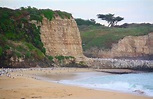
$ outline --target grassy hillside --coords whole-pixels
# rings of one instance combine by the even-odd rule
[[[81,36],[83,45],[83,49],[85,50],[89,49],[93,47],[96,47],[102,49],[110,49],[113,43],[117,43],[118,41],[126,36],[136,36],[145,35],[151,32],[153,32],[153,25],[151,24],[125,24],[119,27],[107,27],[103,26],[89,25],[78,25],[79,27],[80,33],[81,31]]]
[[[44,48],[40,38],[40,26],[36,26],[36,25],[30,22],[30,21],[34,20],[41,23],[44,15],[49,21],[50,19],[50,21],[57,16],[59,16],[62,18],[68,18],[72,17],[70,13],[58,11],[53,11],[49,9],[40,9],[29,7],[26,8],[22,7],[19,9],[14,10],[7,8],[0,8],[0,61],[0,67],[5,66],[10,66],[14,63],[10,63],[12,59],[15,60],[20,58],[28,61],[43,61],[46,59],[50,60],[52,59],[51,56],[48,56],[47,57],[45,48]]]

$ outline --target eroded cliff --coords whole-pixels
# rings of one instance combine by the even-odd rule
[[[41,35],[41,39],[43,43],[45,48],[46,48],[46,53],[47,55],[56,56],[60,55],[67,56],[73,56],[77,59],[84,57],[83,54],[82,50],[82,46],[81,42],[80,33],[78,29],[77,25],[74,19],[73,18],[67,19],[68,18],[63,19],[57,16],[56,15],[55,19],[54,19],[50,21],[46,18],[43,18],[42,24],[40,29]]]
[[[48,9],[38,9],[30,6],[26,8],[22,7],[21,9],[12,10],[14,9],[4,8],[0,8],[1,15],[0,16],[0,22],[1,20],[0,29],[0,67],[32,67],[41,66],[43,67],[48,66],[52,66],[60,64],[59,66],[63,66],[70,63],[75,63],[75,59],[79,60],[78,59],[82,60],[83,57],[82,50],[80,35],[77,25],[71,14],[63,11],[55,11]],[[55,56],[57,57],[52,57]]]
[[[107,58],[130,58],[128,57],[133,58],[140,58],[144,59],[142,58],[152,59],[153,51],[153,33],[149,33],[148,35],[142,36],[129,36],[125,37],[119,41],[118,42],[118,43],[113,45],[111,50],[107,51],[100,50],[98,53],[98,57]]]

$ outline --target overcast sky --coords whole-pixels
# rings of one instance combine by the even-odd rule
[[[96,21],[101,23],[104,24],[105,24],[105,22],[100,20],[101,19],[97,19],[97,14],[104,14],[111,13],[116,15],[114,16],[119,16],[124,17],[124,21],[120,22],[120,24],[125,23],[153,23],[153,0],[0,0],[0,7],[5,7],[14,8],[16,9],[21,7],[25,7],[29,6],[39,8],[49,8],[53,10],[58,10],[65,11],[71,13],[72,13],[73,17],[77,18],[90,19],[96,19]]]

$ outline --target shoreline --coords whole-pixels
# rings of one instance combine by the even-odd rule
[[[79,87],[79,86],[60,84],[62,83],[49,82],[39,78],[40,76],[45,77],[47,74],[47,77],[52,77],[56,78],[54,80],[68,79],[72,79],[76,77],[75,73],[81,73],[87,72],[85,73],[92,72],[98,72],[94,70],[86,68],[54,68],[54,70],[51,68],[43,68],[45,69],[39,68],[31,68],[27,69],[21,69],[12,71],[12,69],[8,69],[10,70],[9,73],[11,72],[10,77],[8,74],[0,76],[0,98],[7,98],[5,99],[12,98],[20,99],[35,98],[44,98],[48,99],[52,98],[52,99],[56,98],[61,99],[93,99],[93,98],[97,99],[101,99],[102,97],[106,99],[151,99],[152,97],[145,96],[119,92],[108,90],[96,90],[89,88]],[[109,75],[111,74],[107,73],[105,73]],[[63,77],[64,74],[64,79]],[[87,95],[88,93],[88,97]]]

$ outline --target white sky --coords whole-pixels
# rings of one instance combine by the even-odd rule
[[[71,13],[72,13],[73,17],[77,18],[88,19],[96,19],[96,21],[101,23],[105,25],[105,21],[100,21],[102,20],[98,19],[96,15],[99,14],[106,14],[111,13],[116,15],[114,16],[119,16],[124,17],[124,20],[119,24],[126,23],[153,23],[153,0],[0,0],[0,7],[4,7],[13,8],[18,9],[16,8],[31,6],[31,7],[42,8],[49,8],[53,10],[58,10],[65,11]]]

